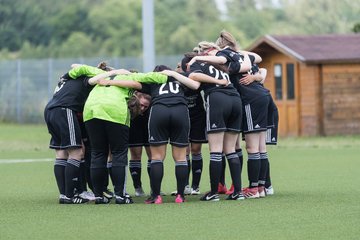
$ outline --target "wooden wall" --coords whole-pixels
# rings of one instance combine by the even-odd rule
[[[267,54],[262,55],[263,60],[259,67],[265,67],[268,71],[266,80],[265,87],[269,89],[277,105],[279,112],[279,136],[298,136],[300,131],[299,114],[299,84],[297,62],[293,59],[279,52],[275,51]],[[287,63],[293,63],[295,67],[295,99],[289,100],[287,96],[286,66]],[[283,99],[280,100],[275,98],[275,92],[274,67],[275,64],[282,64],[282,87]]]
[[[307,65],[302,63],[298,63],[299,71],[299,87],[300,95],[299,93],[300,125],[300,136],[313,136],[317,135],[322,134],[322,116],[323,114],[321,96],[321,67],[317,65]]]
[[[270,90],[279,110],[279,136],[306,136],[327,135],[350,134],[360,134],[360,63],[355,64],[306,64],[298,61],[270,47],[269,47],[259,53],[263,59],[259,67],[265,67],[268,71],[265,87]],[[274,64],[281,63],[283,66],[283,76],[286,76],[284,70],[286,63],[295,63],[295,94],[296,96],[294,100],[287,100],[286,93],[286,81],[283,81],[283,90],[284,98],[281,100],[275,100]]]
[[[358,64],[342,64],[324,65],[322,70],[323,76],[323,87],[322,91],[323,99],[324,117],[323,121],[324,127],[324,135],[351,134],[360,134],[360,63]]]

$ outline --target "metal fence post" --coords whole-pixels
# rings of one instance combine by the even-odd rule
[[[17,122],[20,123],[22,122],[22,108],[21,110],[22,97],[21,74],[21,59],[17,60],[17,65],[16,90],[16,112]]]
[[[53,62],[51,58],[49,58],[48,61],[48,100],[50,100],[53,94],[52,78],[53,74]]]

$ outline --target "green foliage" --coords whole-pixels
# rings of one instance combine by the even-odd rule
[[[360,23],[356,23],[353,28],[354,29],[352,29],[354,33],[360,33]]]
[[[35,58],[85,56],[93,57],[110,56],[140,56],[142,52],[142,0],[64,0],[60,1],[38,0],[1,0],[0,5],[0,59],[25,58]],[[199,0],[195,1],[177,0],[154,0],[155,32],[156,55],[176,55],[191,50],[201,40],[214,41],[220,30],[225,29],[231,31],[237,38],[242,47],[246,47],[257,38],[265,34],[307,34],[346,33],[357,31],[358,15],[360,11],[360,2],[351,0],[334,1],[322,0],[315,1],[303,0],[280,0],[276,1],[258,0],[228,0],[220,1],[228,7],[221,12],[214,0]]]

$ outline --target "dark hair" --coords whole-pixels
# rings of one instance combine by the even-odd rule
[[[104,62],[100,62],[97,66],[98,68],[104,71],[110,71],[115,69],[112,67],[107,66],[107,63],[103,61]]]
[[[130,112],[131,119],[133,119],[137,117],[141,112],[141,108],[139,100],[135,93],[129,99],[127,103],[128,104],[128,108]]]
[[[155,67],[153,71],[154,72],[160,72],[164,70],[173,70],[171,68],[165,65],[159,65],[155,66]]]
[[[189,63],[193,57],[198,55],[197,53],[193,52],[188,52],[190,53],[185,53],[184,56],[181,61],[181,67],[184,72],[188,71],[187,70],[187,63]]]

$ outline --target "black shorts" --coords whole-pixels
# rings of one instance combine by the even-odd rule
[[[269,105],[271,96],[265,96],[260,98],[259,98],[254,101],[251,103],[244,105],[243,131],[245,134],[249,133],[265,131],[268,129],[269,123],[271,123],[272,122],[268,119]]]
[[[213,92],[208,95],[206,103],[207,103],[206,109],[207,111],[207,133],[216,132],[223,132],[228,131],[237,132],[241,132],[242,110],[242,104],[241,100],[239,96],[230,95],[220,92]]]
[[[82,141],[81,128],[77,116],[76,112],[70,109],[58,107],[59,108],[54,108],[49,110],[45,109],[44,115],[48,130],[51,136],[49,147],[52,149],[59,149],[78,148],[82,148]]]
[[[278,134],[278,128],[279,116],[277,107],[272,99],[271,100],[269,107],[269,119],[271,119],[272,125],[267,129],[266,138],[266,144],[271,145],[275,145],[277,144]]]
[[[190,142],[195,143],[207,143],[206,124],[206,112],[204,111],[197,111],[191,112],[190,110],[190,133],[189,138]]]
[[[160,145],[167,144],[170,138],[170,144],[180,147],[184,147],[188,146],[189,142],[189,133],[190,127],[189,114],[187,106],[183,104],[168,106],[160,104],[156,104],[151,107],[150,111],[149,122],[149,145]]]
[[[128,151],[129,131],[129,127],[123,124],[117,123],[95,118],[92,119],[87,121],[86,120],[85,124],[87,131],[89,135],[91,146],[91,168],[104,168],[107,163],[109,152],[110,151],[112,155],[112,166],[127,166],[128,162]]]
[[[149,146],[148,135],[148,123],[149,115],[147,114],[145,115],[140,115],[135,118],[136,119],[131,120],[130,126],[129,139],[129,147]]]

